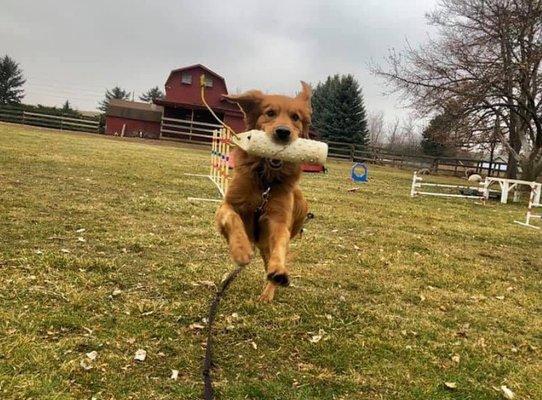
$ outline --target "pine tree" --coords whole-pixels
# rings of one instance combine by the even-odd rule
[[[367,146],[368,140],[367,119],[361,90],[358,83],[352,75],[335,75],[327,78],[324,84],[320,83],[316,87],[313,97],[313,125],[323,140],[336,141],[351,143],[362,146]]]
[[[65,113],[69,113],[73,111],[68,100],[67,99],[62,108],[62,112]]]
[[[320,82],[313,92],[312,101],[313,116],[312,117],[312,124],[321,139],[327,141],[331,140],[330,133],[328,127],[331,125],[333,116],[332,113],[332,105],[334,98],[334,94],[339,83],[339,78],[338,74],[333,76],[328,76],[324,83]]]
[[[421,146],[424,154],[438,157],[441,156],[453,156],[456,152],[456,148],[459,147],[460,138],[463,136],[462,131],[464,124],[458,111],[455,104],[447,104],[443,111],[439,114],[435,115],[429,122],[422,134]]]
[[[22,70],[20,69],[19,64],[6,55],[2,58],[0,58],[0,104],[20,104],[24,96],[24,91],[22,87],[26,81],[23,76]]]
[[[151,102],[154,100],[158,99],[162,99],[165,97],[164,93],[160,90],[158,86],[155,87],[150,89],[139,97],[140,100],[146,102]]]
[[[439,141],[439,135],[436,134],[437,125],[438,123],[434,117],[428,125],[424,130],[422,134],[421,146],[424,154],[431,156],[436,156],[436,157],[444,155],[445,151],[445,146],[441,139]]]
[[[125,90],[121,88],[117,86],[110,90],[106,90],[105,97],[105,99],[99,103],[98,109],[105,112],[107,109],[110,100],[112,99],[129,100],[130,96],[130,92],[125,91]]]

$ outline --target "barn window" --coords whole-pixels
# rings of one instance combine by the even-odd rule
[[[188,72],[182,72],[181,78],[181,82],[184,84],[191,84],[192,82],[192,75]]]
[[[213,81],[211,77],[205,76],[205,86],[208,87],[213,87]]]

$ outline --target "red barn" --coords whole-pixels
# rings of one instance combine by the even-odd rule
[[[200,89],[200,76],[205,74],[205,98],[207,102],[220,119],[236,131],[240,132],[244,130],[243,114],[236,105],[226,101],[222,96],[229,93],[224,78],[201,64],[197,64],[171,71],[165,85],[166,94],[165,99],[155,100],[156,104],[164,107],[164,115],[162,123],[161,137],[171,138],[186,141],[198,141],[205,140],[218,125],[216,121],[201,101]]]
[[[206,101],[218,117],[237,132],[244,131],[243,115],[237,105],[228,102],[221,97],[228,92],[224,78],[201,64],[172,70],[165,84],[166,95],[164,99],[155,100],[154,104],[117,100],[111,100],[106,113],[106,134],[113,135],[135,136],[151,138],[163,138],[191,142],[204,142],[209,141],[213,131],[220,126],[202,102],[200,92],[200,76],[204,73],[206,86],[205,93]]]

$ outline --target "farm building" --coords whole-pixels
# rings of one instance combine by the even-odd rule
[[[206,87],[205,94],[208,104],[219,117],[236,131],[240,131],[244,129],[243,115],[238,106],[225,100],[222,96],[229,93],[224,78],[201,64],[190,66],[176,69],[171,71],[165,83],[165,98],[156,100],[151,104],[124,101],[120,102],[112,102],[106,113],[106,135],[120,134],[124,125],[125,136],[138,136],[156,138],[164,138],[188,142],[208,142],[213,130],[220,126],[203,104],[200,95],[200,76],[204,73]]]
[[[106,134],[131,137],[140,137],[156,139],[160,137],[160,130],[163,111],[163,107],[152,104],[114,99],[110,99],[106,113],[106,126],[105,130]]]

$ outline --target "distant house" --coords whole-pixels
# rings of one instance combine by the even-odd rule
[[[188,142],[201,142],[209,141],[213,131],[221,127],[201,101],[200,88],[200,75],[205,75],[205,99],[217,116],[234,130],[240,132],[244,130],[243,115],[238,106],[225,100],[222,96],[229,93],[224,78],[201,64],[179,68],[171,71],[165,83],[165,91],[166,95],[164,99],[155,100],[153,104],[125,101],[112,101],[106,112],[106,134],[112,135],[121,133],[124,126],[124,136],[137,136],[153,138],[164,138]]]

